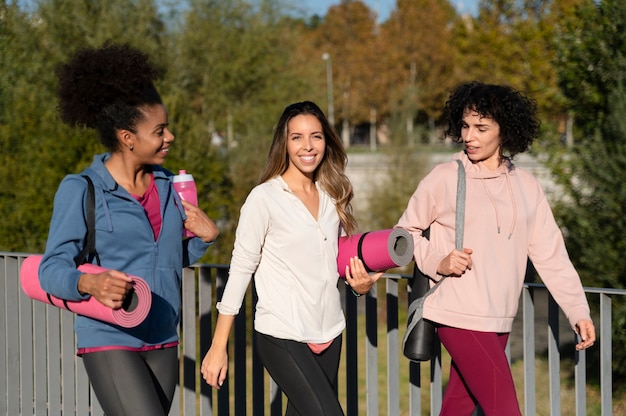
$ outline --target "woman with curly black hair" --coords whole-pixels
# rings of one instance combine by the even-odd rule
[[[161,167],[175,138],[169,128],[167,112],[153,83],[158,75],[145,54],[127,45],[106,44],[100,48],[79,50],[70,62],[59,67],[59,110],[62,120],[70,125],[95,129],[108,152],[95,156],[91,166],[80,173],[66,176],[57,190],[46,248],[39,271],[41,286],[48,293],[62,299],[78,301],[93,297],[106,306],[119,310],[132,289],[130,275],[141,276],[152,290],[152,306],[146,319],[135,328],[126,328],[78,315],[75,320],[78,349],[99,402],[107,415],[167,415],[178,380],[177,327],[180,315],[180,288],[183,267],[198,261],[218,235],[217,227],[202,210],[178,197],[171,184],[172,173]],[[82,249],[86,246],[88,177],[93,184],[95,197],[95,240],[98,263],[108,271],[97,274],[83,273],[77,269]],[[183,239],[183,229],[191,230],[196,237]]]
[[[513,156],[527,150],[540,131],[535,102],[524,94],[509,87],[471,82],[462,85],[452,92],[445,106],[446,136],[464,145],[464,150],[453,155],[452,160],[437,166],[420,182],[397,226],[412,232],[415,243],[414,259],[419,269],[431,279],[431,286],[445,276],[449,276],[424,302],[423,317],[435,323],[439,337],[452,359],[449,379],[440,415],[471,415],[478,404],[486,415],[521,415],[505,349],[516,313],[529,258],[581,339],[575,348],[582,351],[595,343],[595,330],[581,281],[568,256],[562,234],[555,221],[542,188],[536,178],[526,171],[516,168],[512,161]],[[458,159],[463,163],[466,179],[466,194],[463,250],[455,249],[455,221]],[[421,234],[428,228],[430,241]]]

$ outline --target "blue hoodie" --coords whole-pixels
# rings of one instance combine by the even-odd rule
[[[180,316],[182,268],[199,260],[211,243],[205,243],[199,238],[182,239],[185,214],[177,194],[173,190],[171,179],[172,174],[159,166],[151,166],[155,184],[158,189],[162,219],[162,227],[156,242],[152,228],[142,205],[123,188],[117,184],[104,165],[110,154],[95,155],[92,165],[79,174],[65,176],[56,193],[46,249],[39,270],[40,286],[47,292],[56,297],[74,301],[85,299],[90,295],[81,295],[76,287],[81,273],[76,267],[75,259],[82,250],[87,229],[86,220],[86,205],[87,181],[81,175],[87,175],[93,180],[95,191],[96,234],[96,249],[103,267],[120,271],[143,278],[152,290],[152,307],[145,321],[135,328],[125,328],[78,315],[75,320],[78,348],[89,348],[109,346],[120,346],[136,348],[178,341],[177,328]]]

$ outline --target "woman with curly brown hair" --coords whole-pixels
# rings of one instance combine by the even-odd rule
[[[82,316],[76,316],[75,325],[78,349],[99,402],[107,415],[167,415],[178,380],[178,325],[181,305],[180,292],[183,267],[198,261],[218,235],[217,227],[201,209],[178,198],[171,183],[172,173],[161,167],[175,138],[169,128],[167,112],[153,83],[158,76],[145,54],[127,45],[107,44],[100,48],[79,50],[69,62],[59,67],[59,109],[62,120],[70,125],[95,129],[108,152],[95,156],[91,166],[80,173],[67,175],[57,189],[46,249],[39,270],[41,286],[48,293],[66,300],[80,301],[93,296],[101,303],[113,309],[121,308],[133,285],[127,274],[143,277],[152,291],[152,306],[146,319],[135,328],[125,328]],[[82,273],[77,267],[87,231],[87,176],[93,184],[95,199],[95,240],[98,263],[109,271],[97,274]],[[195,233],[196,237],[182,239],[185,228]]]
[[[413,234],[415,244],[414,257],[416,264],[423,273],[430,277],[432,285],[444,276],[449,276],[424,302],[423,317],[436,324],[439,337],[452,359],[449,380],[443,400],[441,415],[471,415],[478,404],[486,415],[520,415],[520,410],[505,349],[516,313],[529,258],[582,340],[575,348],[582,351],[595,343],[595,330],[581,281],[568,256],[561,232],[554,219],[541,185],[530,173],[515,167],[512,157],[527,150],[540,131],[535,101],[510,87],[472,82],[460,86],[451,93],[444,110],[447,124],[445,135],[464,145],[464,150],[454,155],[451,161],[437,166],[420,182],[397,226],[405,228]],[[455,250],[455,215],[458,159],[465,168],[466,191],[463,250]],[[430,240],[423,237],[422,232],[430,229]]]
[[[336,132],[317,105],[311,102],[300,102],[287,106],[278,122],[260,183],[252,190],[242,208],[237,230],[229,277],[222,299],[217,305],[219,314],[212,344],[202,363],[202,374],[207,383],[216,388],[220,387],[225,379],[228,365],[227,342],[233,323],[253,274],[258,298],[254,322],[258,355],[269,373],[288,398],[286,415],[344,415],[336,393],[336,385],[343,331],[345,323],[339,296],[337,262],[338,238],[342,230],[349,235],[355,230],[356,222],[351,212],[352,186],[345,174],[346,153]],[[382,273],[369,275],[361,261],[354,257],[346,271],[346,279],[356,296],[368,292]]]

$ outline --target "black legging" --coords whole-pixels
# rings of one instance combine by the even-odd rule
[[[305,343],[275,338],[255,331],[257,336],[257,351],[262,362],[270,375],[288,398],[286,416],[308,416],[331,416],[344,415],[337,396],[337,378],[342,342],[342,338],[340,334],[327,349],[320,354],[314,354]]]
[[[178,356],[176,347],[142,352],[137,352],[121,350],[111,350],[84,354],[82,358],[94,391],[103,410],[107,416],[134,416],[138,415],[165,416],[169,413],[173,396],[178,380]]]

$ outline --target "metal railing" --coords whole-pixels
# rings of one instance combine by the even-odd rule
[[[101,416],[103,412],[95,398],[82,364],[75,355],[74,314],[30,299],[20,289],[19,268],[27,253],[0,253],[0,407],[0,415]],[[441,347],[431,363],[410,363],[400,352],[400,341],[406,321],[407,275],[387,275],[367,296],[357,298],[341,287],[347,324],[345,332],[339,395],[347,415],[418,415],[439,413],[443,393]],[[199,265],[183,270],[183,310],[180,328],[180,378],[171,415],[283,415],[284,398],[262,367],[252,347],[254,343],[251,318],[255,300],[251,290],[237,318],[229,347],[232,362],[226,382],[218,392],[201,381],[199,370],[202,357],[209,347],[215,319],[215,300],[221,296],[228,274],[227,265]],[[511,342],[506,350],[512,360],[522,359],[524,364],[523,409],[526,415],[538,415],[535,376],[535,358],[540,342],[534,334],[547,334],[545,342],[548,355],[550,414],[561,415],[561,345],[559,332],[567,327],[554,300],[548,295],[544,306],[537,304],[537,294],[545,292],[544,285],[526,283],[521,297],[520,317],[511,337],[521,340],[523,353],[511,353]],[[599,360],[601,415],[612,415],[611,334],[611,296],[625,296],[626,290],[586,288],[587,295],[598,295],[599,320],[595,319],[599,333]],[[586,415],[587,352],[574,353],[576,415]],[[541,322],[538,311],[547,309],[547,322]],[[384,287],[384,299],[377,293]]]

